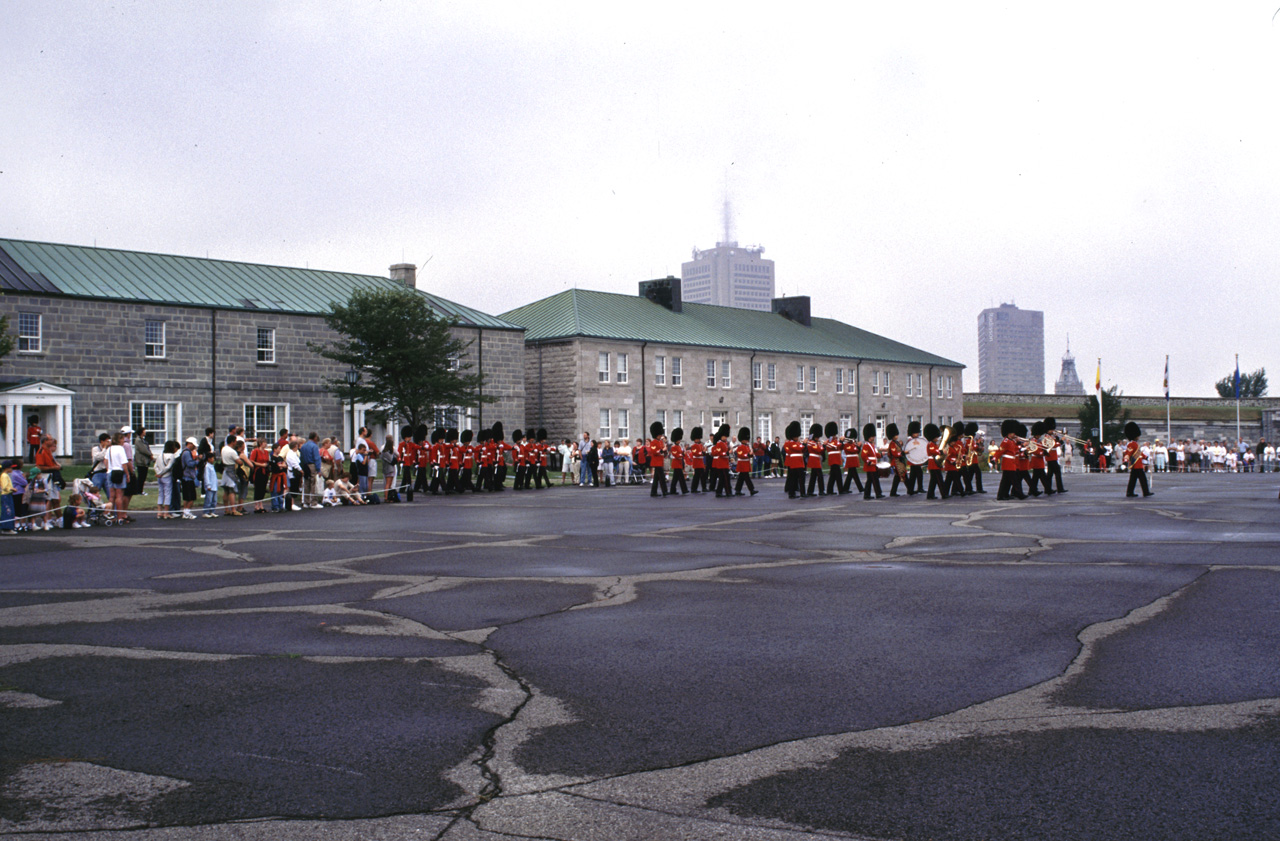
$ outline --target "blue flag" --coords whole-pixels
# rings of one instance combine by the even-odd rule
[[[1235,399],[1240,400],[1240,382],[1241,382],[1237,359],[1235,372],[1234,375],[1234,381]]]

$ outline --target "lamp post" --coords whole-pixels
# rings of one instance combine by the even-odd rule
[[[355,401],[355,388],[360,379],[360,371],[353,366],[346,371],[346,380],[349,386],[350,418],[350,436],[347,443],[348,447],[353,447],[356,433],[356,425],[354,409]]]

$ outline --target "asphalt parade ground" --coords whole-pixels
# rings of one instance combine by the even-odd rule
[[[940,502],[846,496],[787,500],[779,480],[757,482],[757,497],[650,499],[646,488],[548,490],[424,499],[408,504],[49,532],[0,538],[0,837],[181,841],[189,839],[745,839],[858,838],[954,841],[981,839],[1280,839],[1280,476],[1159,474],[1151,498],[1125,499],[1125,476],[1067,476],[1068,494],[1006,504],[990,494]]]

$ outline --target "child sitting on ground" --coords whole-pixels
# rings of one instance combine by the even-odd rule
[[[63,510],[63,521],[62,525],[64,529],[89,527],[86,517],[86,512],[84,508],[84,498],[79,494],[73,493],[69,498],[67,503]]]
[[[326,507],[332,507],[339,504],[336,493],[334,480],[330,479],[325,482],[325,489],[322,496],[322,505]]]
[[[365,504],[363,499],[355,485],[354,485],[343,476],[336,481],[334,487],[338,500],[344,505],[360,505]]]

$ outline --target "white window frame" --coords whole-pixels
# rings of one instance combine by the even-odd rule
[[[144,323],[144,359],[166,359],[166,322],[162,320],[147,319]],[[158,327],[158,335],[152,333],[152,327]],[[158,338],[158,342],[152,340]]]
[[[617,432],[616,438],[624,440],[629,440],[629,409],[618,409],[616,418],[617,424],[616,428]]]
[[[946,376],[946,398],[950,400],[953,396],[953,376]]]
[[[666,357],[663,355],[656,355],[654,366],[655,386],[666,386]]]
[[[276,364],[276,333],[275,328],[265,327],[257,327],[256,358],[258,364],[271,365]],[[264,345],[264,335],[268,342]]]
[[[706,360],[706,383],[708,388],[716,389],[717,383],[717,360],[711,359]]]
[[[809,366],[809,390],[812,394],[817,391],[817,370],[816,366]]]
[[[182,402],[150,401],[130,401],[129,408],[130,425],[135,429],[145,427],[148,432],[148,444],[162,447],[167,440],[182,441]],[[155,422],[157,409],[161,419]]]
[[[814,414],[810,413],[803,413],[800,415],[801,435],[802,438],[808,438],[810,433],[808,433],[813,423]]]
[[[846,391],[848,395],[853,396],[857,394],[857,369],[848,369],[848,379]]]
[[[683,427],[683,410],[677,409],[672,411],[672,428]]]
[[[880,371],[874,371],[872,375],[872,395],[877,397],[880,393]]]
[[[619,384],[626,384],[628,381],[628,354],[619,352],[616,356],[616,382]]]
[[[598,353],[598,364],[597,371],[599,383],[605,384],[609,383],[611,379],[610,358],[609,352],[602,351]]]
[[[612,427],[612,414],[610,409],[600,409],[600,422],[598,438],[602,440],[610,438]]]
[[[655,420],[662,425],[665,432],[669,434],[670,430],[667,425],[667,411],[664,409],[655,411]]]
[[[42,313],[18,312],[18,334],[17,349],[19,353],[38,354],[42,349]],[[32,330],[31,320],[34,320],[34,330]]]
[[[841,366],[834,369],[834,388],[836,394],[844,394],[844,370]]]
[[[756,423],[756,437],[761,439],[767,443],[772,441],[772,412],[762,412],[757,416]]]
[[[247,441],[257,437],[262,437],[274,444],[279,429],[292,429],[290,421],[291,404],[285,403],[278,404],[264,403],[244,403],[242,415]],[[260,428],[257,423],[258,419],[256,411],[260,408],[269,408],[273,410],[273,422],[269,428]]]
[[[677,356],[671,358],[671,385],[673,388],[682,387],[682,357]]]
[[[727,422],[727,413],[723,410],[717,410],[712,412],[712,435],[714,435],[714,431],[718,431],[719,427]]]
[[[797,392],[804,392],[804,383],[805,365],[797,365]]]
[[[839,424],[840,428],[837,434],[844,435],[846,431],[852,429],[853,423],[852,414],[841,414],[839,417]]]
[[[777,391],[777,367],[776,363],[768,363],[766,370],[767,375],[766,380],[766,390],[771,391]]]
[[[763,384],[763,363],[756,362],[752,364],[752,386],[753,390],[762,390]]]
[[[941,399],[944,395],[944,378],[942,375],[938,375],[937,380],[937,397]]]
[[[723,360],[721,366],[720,385],[722,389],[730,389],[732,381],[731,378],[731,360]]]
[[[891,372],[887,371],[884,374],[884,381],[882,393],[883,396],[890,396],[891,392]]]

